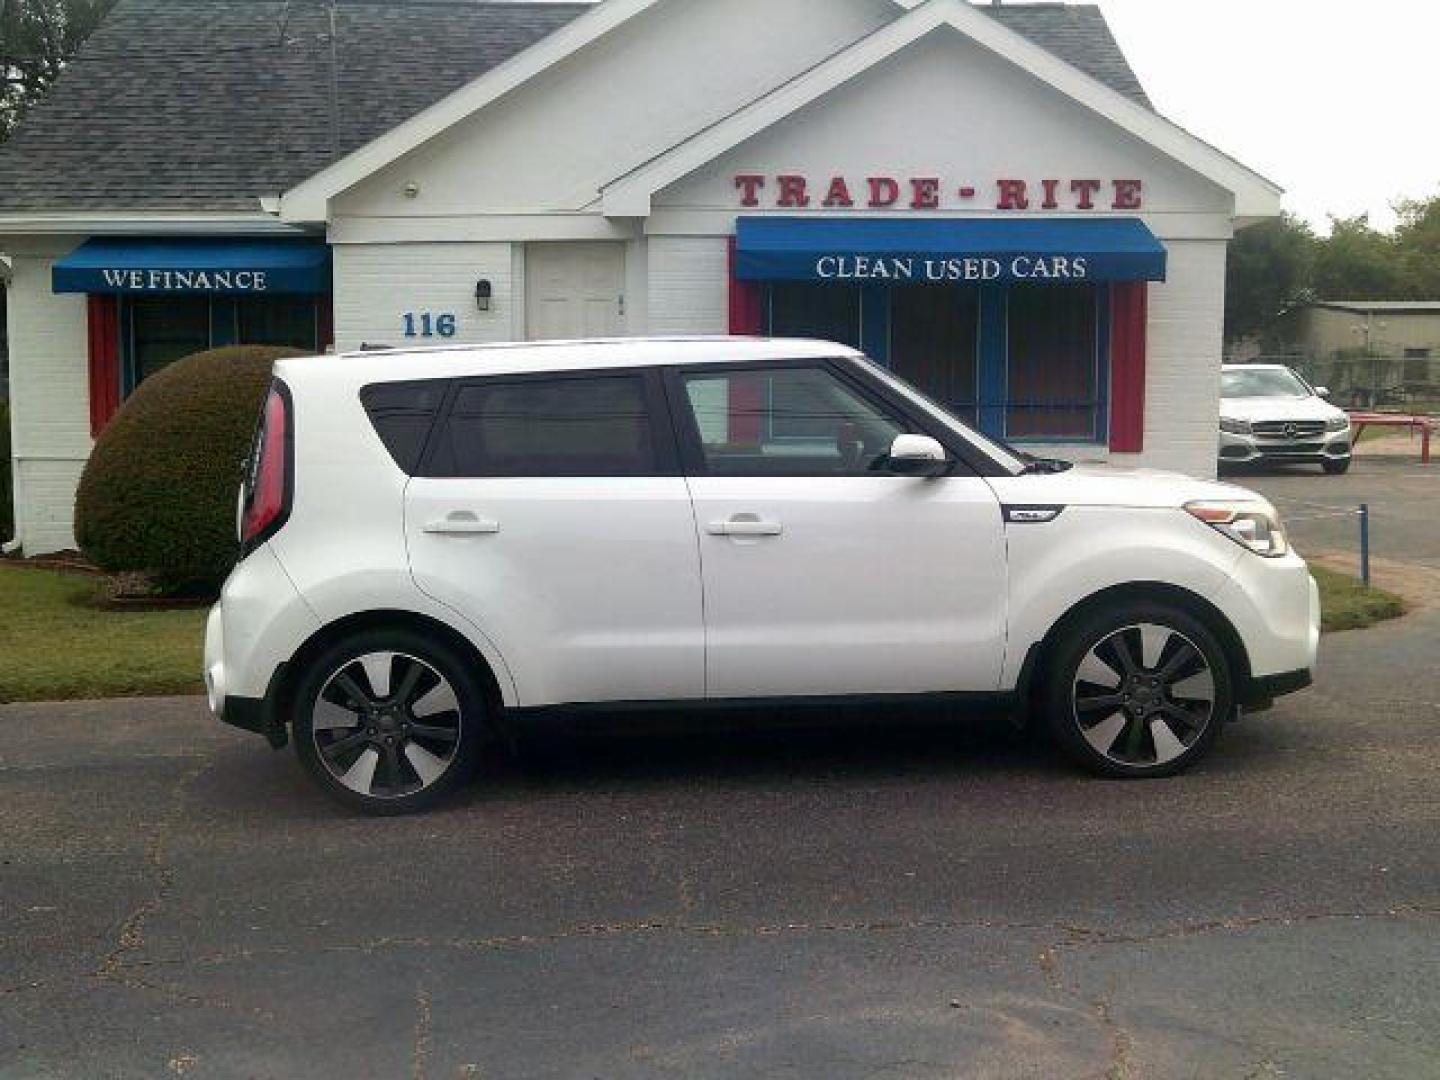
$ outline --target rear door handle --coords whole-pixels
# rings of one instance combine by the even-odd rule
[[[423,532],[427,534],[452,535],[472,535],[497,533],[501,530],[499,522],[467,511],[456,511],[444,517],[428,521],[423,527]]]
[[[782,524],[778,521],[762,519],[752,515],[738,515],[727,520],[710,522],[705,528],[710,535],[725,536],[743,536],[748,537],[781,535],[783,531]]]

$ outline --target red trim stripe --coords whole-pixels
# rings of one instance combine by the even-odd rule
[[[119,317],[117,296],[92,294],[88,298],[87,320],[88,350],[89,412],[92,437],[97,437],[118,410],[120,403]]]
[[[1144,440],[1144,408],[1146,385],[1146,338],[1148,315],[1148,283],[1141,281],[1117,283],[1111,286],[1111,395],[1109,448],[1115,452],[1141,452]]]
[[[736,275],[736,238],[732,235],[728,240],[729,320],[729,333],[736,335],[758,335],[763,333],[763,294],[760,282],[740,281]]]

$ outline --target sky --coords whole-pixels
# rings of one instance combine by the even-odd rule
[[[1389,229],[1395,223],[1391,205],[1396,198],[1440,195],[1440,2],[1429,0],[1098,0],[1124,52],[1160,112],[1285,188],[1284,206],[1327,232],[1329,214],[1347,216],[1368,211],[1372,224]]]

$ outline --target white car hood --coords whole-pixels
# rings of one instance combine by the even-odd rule
[[[1222,398],[1219,407],[1220,416],[1226,419],[1252,421],[1328,420],[1337,415],[1343,415],[1343,411],[1317,396],[1303,398],[1285,397],[1262,397]]]
[[[1237,485],[1195,478],[1184,474],[1148,469],[1125,469],[1104,465],[1078,465],[1059,473],[1038,473],[1012,477],[990,478],[990,484],[1002,503],[1019,505],[1110,506],[1137,508],[1178,508],[1191,500],[1240,500],[1270,506],[1261,495]]]

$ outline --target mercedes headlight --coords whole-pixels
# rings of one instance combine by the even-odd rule
[[[1252,424],[1248,421],[1221,417],[1219,422],[1220,430],[1229,434],[1248,435],[1252,433]]]
[[[1278,515],[1267,505],[1252,502],[1199,501],[1186,503],[1183,508],[1193,516],[1254,553],[1266,557],[1281,557],[1289,551],[1288,543]]]
[[[1350,421],[1349,416],[1343,413],[1327,419],[1325,426],[1326,432],[1338,432],[1346,430],[1350,427]]]

